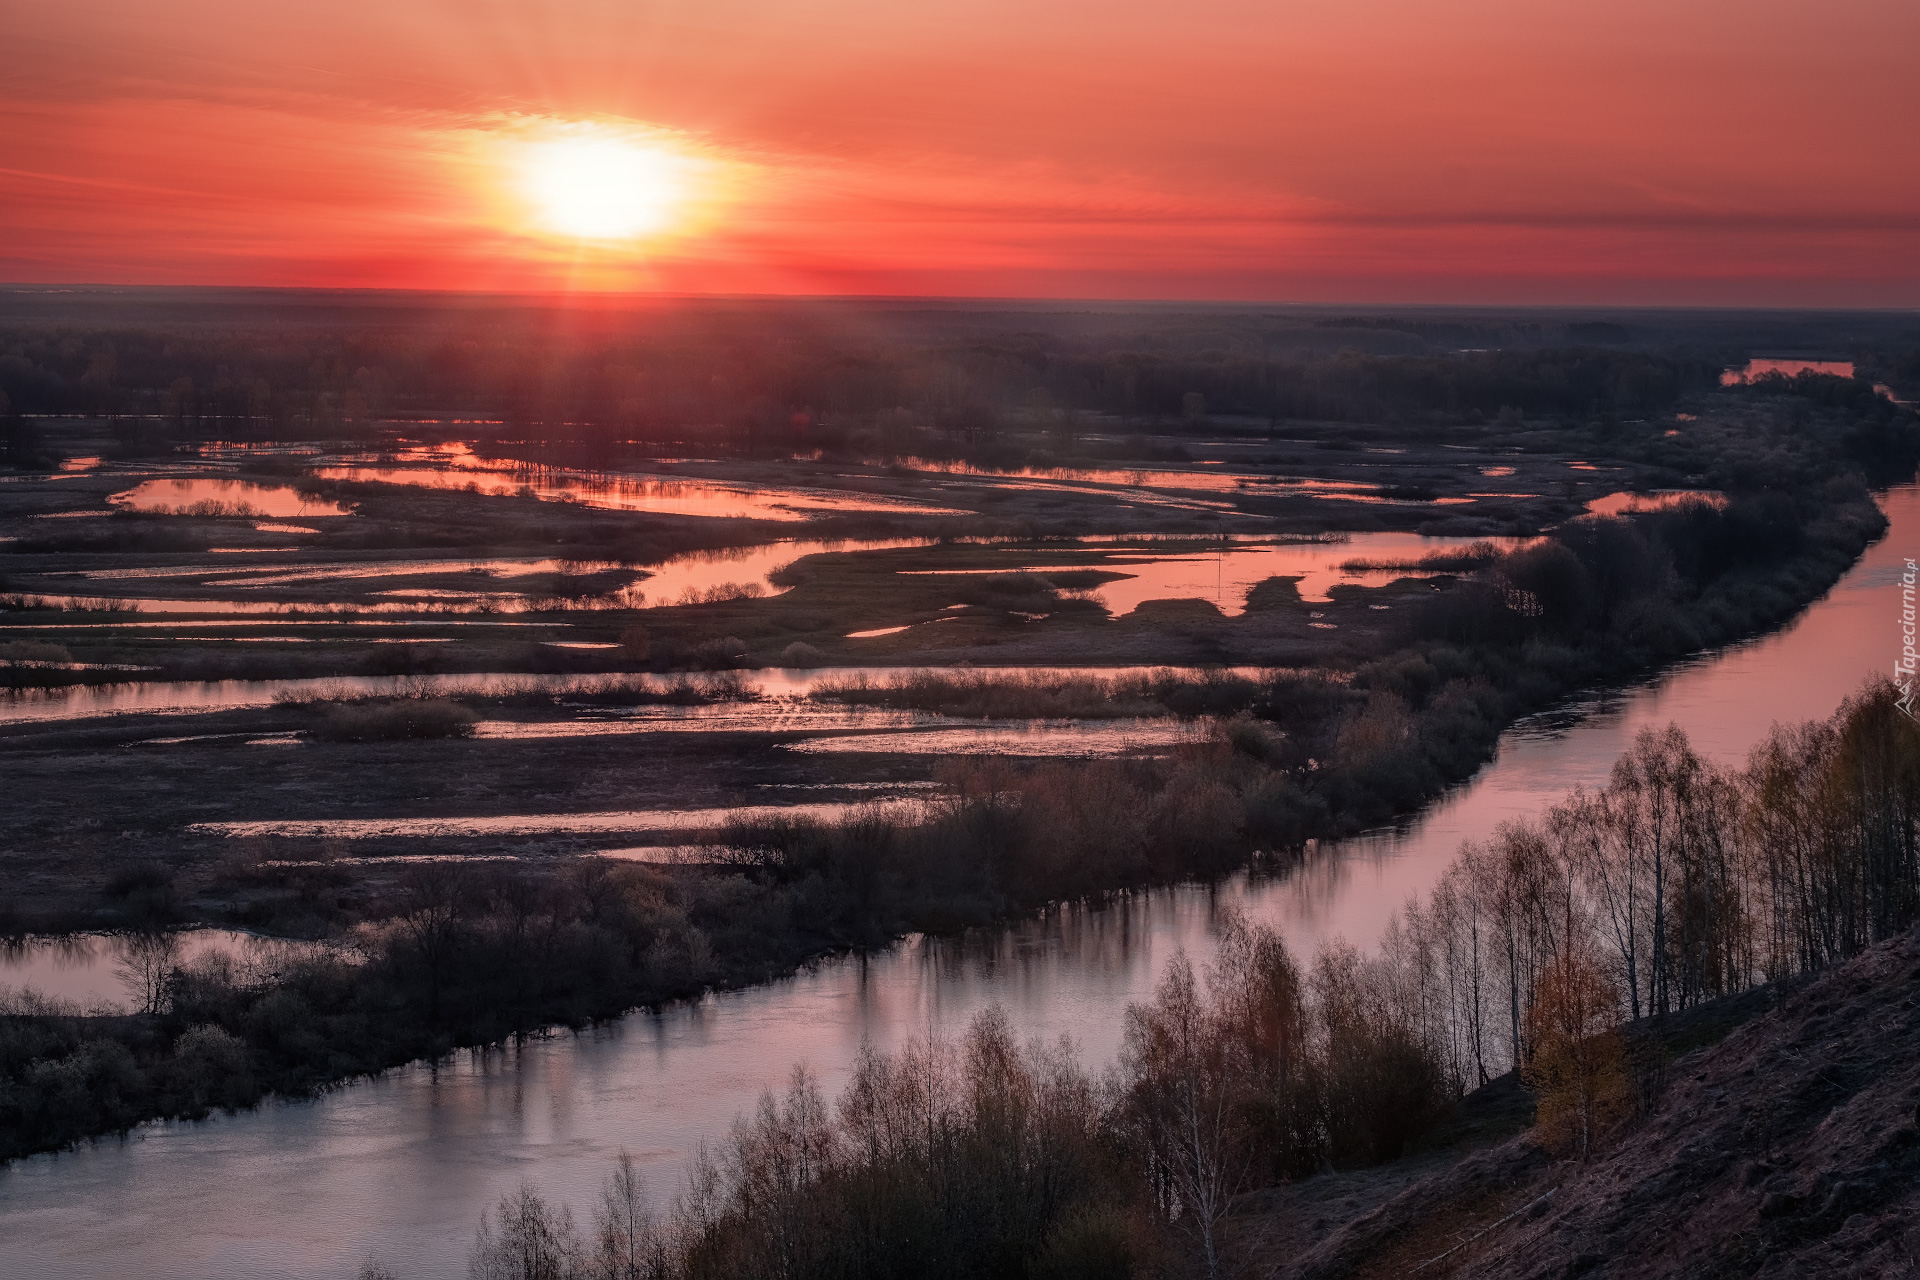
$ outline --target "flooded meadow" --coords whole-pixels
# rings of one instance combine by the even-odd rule
[[[0,1236],[22,1274],[345,1277],[370,1257],[411,1276],[457,1276],[479,1210],[524,1179],[580,1205],[618,1150],[631,1152],[657,1204],[676,1192],[693,1156],[802,1062],[832,1095],[863,1053],[950,1034],[997,1006],[1021,1037],[1065,1037],[1094,1071],[1115,1059],[1126,1014],[1181,955],[1204,965],[1232,918],[1269,923],[1301,957],[1336,939],[1373,949],[1395,908],[1433,885],[1462,842],[1600,782],[1638,729],[1679,722],[1713,761],[1739,761],[1776,721],[1826,713],[1884,661],[1880,607],[1916,535],[1920,497],[1896,486],[1881,501],[1893,530],[1848,569],[1838,552],[1736,584],[1756,605],[1743,642],[1705,648],[1703,616],[1732,616],[1718,580],[1676,585],[1670,530],[1744,512],[1727,472],[1679,453],[1714,411],[1688,400],[1619,450],[1583,422],[1542,423],[1500,403],[1421,429],[1223,414],[1216,420],[1025,411],[831,435],[802,413],[710,438],[518,439],[501,416],[388,423],[337,439],[211,438],[194,447],[135,447],[165,421],[70,422],[64,463],[0,482],[0,753],[10,784],[0,995],[17,1014],[135,1025],[199,983],[235,1002],[281,1000],[242,1029],[320,1020],[323,986],[381,1048],[290,1068],[260,1107],[151,1110],[120,1139],[46,1144],[0,1168]],[[465,940],[417,991],[412,963],[442,924]],[[441,1032],[442,997],[477,973],[493,983]],[[1830,546],[1871,544],[1864,496]],[[539,1004],[538,983],[584,972],[578,998]]]

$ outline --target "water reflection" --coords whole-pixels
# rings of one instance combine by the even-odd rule
[[[915,457],[865,459],[865,465],[901,467],[912,470],[954,476],[997,478],[1010,477],[1088,484],[1180,489],[1230,494],[1251,478],[1243,475],[1146,468],[1104,468],[1031,466],[1000,468],[982,466],[960,461],[933,460]]]
[[[85,570],[78,575],[91,580],[141,580],[216,575],[201,585],[212,587],[248,587],[384,577],[465,574],[489,577],[541,574],[588,574],[618,568],[618,562],[531,557],[507,558],[427,559],[265,565],[140,567]],[[244,576],[216,576],[236,573]]]
[[[1627,513],[1671,509],[1689,502],[1702,502],[1714,506],[1724,506],[1727,500],[1722,492],[1708,490],[1665,489],[1640,493],[1616,492],[1589,501],[1584,508],[1588,514],[1599,516],[1618,516]]]
[[[996,487],[1007,489],[1074,491],[1096,486],[1123,490],[1115,495],[1131,502],[1196,509],[1231,509],[1230,503],[1169,499],[1153,490],[1167,490],[1225,494],[1257,492],[1266,487],[1279,487],[1290,495],[1383,504],[1431,502],[1436,505],[1456,505],[1473,501],[1467,497],[1417,499],[1387,496],[1372,482],[1265,473],[1239,473],[1140,468],[1034,467],[994,468],[965,463],[909,457],[894,459],[867,458],[867,465],[883,465],[959,477],[978,477],[996,482]],[[1489,474],[1512,474],[1512,468],[1503,468]],[[1397,450],[1367,450],[1371,453],[1401,453]]]
[[[1527,544],[1528,538],[1429,537],[1406,532],[1353,533],[1335,541],[1279,542],[1244,539],[1224,540],[1216,549],[1167,552],[1096,549],[1050,553],[1053,562],[1025,567],[1042,576],[1051,571],[1099,569],[1128,574],[1127,578],[1102,584],[1092,592],[1110,612],[1123,616],[1149,600],[1196,599],[1208,600],[1229,617],[1245,614],[1248,591],[1269,577],[1294,577],[1302,601],[1329,602],[1332,588],[1342,585],[1380,586],[1399,578],[1431,577],[1436,571],[1417,566],[1422,557],[1488,542],[1504,550]],[[1348,567],[1358,561],[1392,565],[1385,569]],[[951,571],[906,571],[930,576]],[[969,574],[999,571],[965,571]]]
[[[495,697],[528,690],[559,694],[625,686],[660,692],[687,678],[679,675],[658,675],[465,673],[430,676],[346,676],[247,681],[153,682],[0,691],[0,723],[77,719],[126,714],[190,714],[270,706],[279,701],[365,697],[478,695]],[[922,667],[763,668],[747,673],[747,692],[761,697],[787,699],[806,697],[820,680],[885,680],[895,677],[949,669]],[[1130,677],[1171,668],[1163,666],[1080,668],[1014,666],[981,670],[1047,676],[1093,673],[1103,677]],[[763,718],[770,712],[730,710],[724,706],[640,708],[627,715],[670,717],[712,717],[738,713]],[[1228,673],[1257,675],[1261,668],[1228,668]],[[799,715],[807,708],[787,706],[778,714]]]
[[[787,588],[772,580],[777,570],[805,556],[827,553],[860,552],[932,545],[930,539],[898,538],[859,540],[795,540],[690,552],[649,567],[639,589],[648,603],[669,605],[692,594],[707,594],[732,588],[755,589],[776,595]]]
[[[856,540],[791,540],[686,553],[645,568],[630,570],[620,562],[528,557],[386,560],[376,561],[106,568],[80,571],[79,576],[98,582],[144,582],[183,578],[203,579],[194,586],[247,591],[283,586],[318,587],[334,582],[358,582],[387,577],[465,577],[490,586],[513,586],[512,579],[549,575],[606,575],[619,570],[641,580],[609,591],[608,601],[623,608],[668,605],[734,594],[777,594],[789,588],[772,580],[779,569],[807,555],[872,551],[931,545],[929,538],[892,538]],[[139,612],[264,613],[284,606],[276,602],[130,597],[112,601]],[[437,587],[375,592],[379,594],[473,602],[540,599],[547,591],[546,584],[534,583],[518,590],[492,591]],[[54,605],[87,602],[89,597],[60,594],[31,597]],[[225,552],[254,551],[250,548],[214,548]],[[365,605],[339,604],[339,609],[365,609]],[[298,548],[259,548],[287,552]]]
[[[71,934],[54,937],[31,936],[0,940],[0,989],[25,990],[87,1010],[108,1013],[127,1013],[137,1006],[139,978],[129,972],[136,940],[125,934]],[[222,929],[190,929],[167,935],[172,964],[188,966],[213,953],[222,953],[250,962],[269,961],[309,945]]]
[[[761,821],[775,817],[833,822],[857,805],[833,803],[698,809],[640,810],[588,813],[412,818],[288,820],[200,823],[189,830],[233,837],[323,838],[349,840],[406,837],[524,837],[544,835],[708,831],[724,825],[730,820]],[[866,800],[862,805],[883,803]]]
[[[340,505],[302,495],[292,487],[221,478],[205,477],[186,479],[158,479],[146,481],[132,489],[112,496],[109,500],[124,509],[151,513],[212,516],[319,517],[351,515],[350,511]]]
[[[1722,372],[1720,382],[1724,387],[1748,383],[1770,375],[1778,375],[1790,378],[1806,373],[1852,379],[1856,366],[1850,361],[1785,358],[1751,358],[1744,367],[1730,367]]]
[[[23,608],[85,613],[101,612],[158,614],[316,616],[337,618],[346,623],[355,615],[389,613],[470,613],[487,601],[509,601],[517,610],[531,610],[539,602],[518,593],[451,592],[439,597],[424,589],[404,593],[416,600],[353,603],[213,600],[167,597],[96,596],[36,593],[9,596],[22,602]],[[595,601],[573,602],[573,607],[591,607]],[[627,607],[614,599],[603,607]]]
[[[949,515],[970,513],[915,500],[827,489],[780,486],[753,486],[674,477],[636,476],[548,467],[469,464],[444,468],[345,466],[317,467],[312,474],[323,479],[383,483],[580,503],[589,507],[711,517],[795,522],[832,512],[881,512]]]
[[[940,728],[918,728],[902,732],[869,733],[813,738],[785,745],[787,750],[812,754],[858,753],[1039,756],[1053,759],[1106,757],[1130,754],[1153,748],[1205,741],[1212,732],[1212,722],[1154,718],[1093,722],[1005,721]]]

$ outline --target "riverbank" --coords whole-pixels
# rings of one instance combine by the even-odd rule
[[[106,1022],[23,1008],[8,1020],[11,1087],[3,1120],[8,1156],[49,1148],[159,1115],[193,1116],[291,1093],[557,1024],[576,1026],[708,989],[766,980],[825,953],[879,945],[904,932],[943,932],[1016,916],[1051,902],[1224,871],[1254,852],[1358,830],[1415,807],[1478,767],[1507,723],[1599,678],[1619,678],[1776,622],[1825,590],[1886,523],[1865,495],[1765,540],[1730,532],[1761,518],[1740,503],[1596,521],[1499,562],[1496,573],[1440,593],[1401,648],[1339,684],[1314,676],[1283,676],[1234,688],[1243,712],[1208,741],[1149,760],[1016,767],[979,763],[945,774],[945,797],[905,820],[858,814],[839,822],[742,826],[716,833],[732,866],[656,868],[571,860],[552,864],[428,862],[406,868],[355,913],[366,964],[318,961],[275,976],[183,969],[147,1016]],[[1565,589],[1568,574],[1658,545],[1694,553],[1697,577],[1662,588],[1618,584],[1619,599],[1591,601]],[[324,861],[265,867],[260,859],[243,873],[319,902],[338,889],[340,870]],[[122,895],[164,924],[164,883],[130,884]],[[1699,549],[1731,544],[1740,551],[1715,562]],[[1585,624],[1588,608],[1604,608],[1604,632]]]

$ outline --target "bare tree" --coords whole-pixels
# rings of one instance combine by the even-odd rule
[[[1207,1276],[1222,1274],[1219,1225],[1251,1166],[1241,1126],[1230,1101],[1225,1079],[1221,1040],[1200,997],[1190,963],[1180,954],[1169,966],[1152,1004],[1130,1007],[1122,1053],[1143,1138],[1169,1194],[1167,1208],[1176,1220],[1188,1223],[1198,1240]]]
[[[465,937],[465,918],[469,895],[466,872],[458,863],[428,863],[410,869],[401,879],[402,909],[396,917],[397,925],[421,965],[428,985],[429,1017],[438,1021],[443,987],[452,970]]]
[[[573,1280],[582,1260],[582,1249],[570,1210],[552,1206],[527,1185],[503,1197],[491,1218],[483,1211],[469,1263],[469,1280]]]
[[[603,1188],[601,1201],[595,1212],[594,1252],[589,1269],[595,1280],[668,1280],[676,1271],[670,1238],[647,1205],[644,1185],[627,1150],[619,1151],[615,1168]]]
[[[1642,1013],[1642,972],[1649,919],[1644,863],[1637,844],[1625,836],[1633,826],[1611,790],[1590,796],[1583,788],[1577,788],[1567,801],[1551,810],[1547,820],[1596,905],[1605,928],[1632,1017],[1637,1019]]]
[[[165,1011],[169,998],[169,986],[179,958],[178,934],[172,931],[143,930],[120,936],[115,943],[119,976],[137,1003],[139,1012],[156,1015]]]

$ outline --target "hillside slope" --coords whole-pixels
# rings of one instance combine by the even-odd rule
[[[1421,1178],[1304,1251],[1268,1264],[1265,1274],[1311,1280],[1383,1276],[1527,1277],[1920,1276],[1920,936],[1910,932],[1782,996],[1778,1007],[1746,1023],[1717,1044],[1678,1058],[1647,1115],[1582,1163],[1552,1158],[1527,1136],[1515,1137]]]

